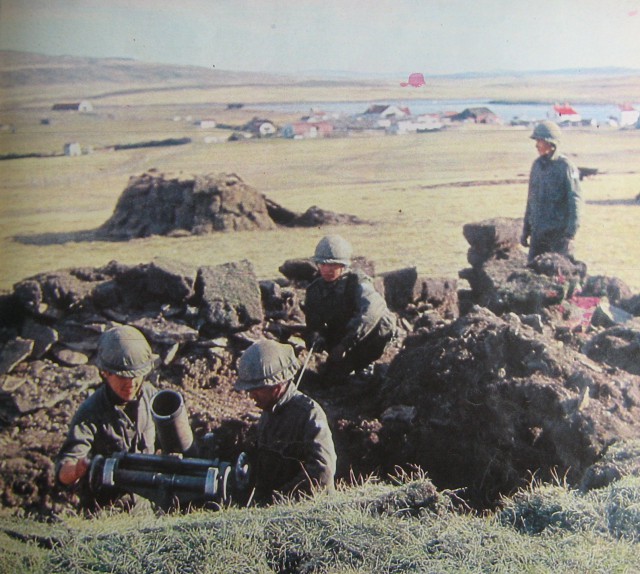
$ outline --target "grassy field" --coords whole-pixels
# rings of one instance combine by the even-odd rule
[[[49,524],[0,515],[0,574],[64,572],[70,574],[109,572],[114,574],[303,573],[410,573],[469,574],[473,573],[518,574],[630,574],[640,570],[638,516],[640,483],[637,477],[627,477],[607,487],[584,494],[569,490],[561,484],[535,485],[506,501],[501,511],[483,516],[459,512],[445,493],[435,493],[427,479],[415,477],[393,485],[369,481],[359,486],[339,489],[336,495],[292,504],[286,503],[266,508],[238,509],[156,517],[149,513],[136,516],[118,515],[91,520],[68,517]]]
[[[521,217],[524,211],[528,171],[536,153],[528,131],[510,127],[466,126],[428,134],[298,141],[280,139],[204,144],[205,132],[187,121],[175,122],[173,116],[190,108],[176,105],[163,108],[113,108],[95,115],[61,115],[49,126],[40,125],[37,113],[14,112],[16,133],[0,132],[0,153],[59,153],[67,140],[95,147],[173,137],[192,137],[192,145],[96,153],[79,157],[32,158],[0,162],[2,177],[0,181],[0,289],[10,289],[15,282],[39,272],[73,266],[99,266],[113,259],[126,263],[146,262],[158,256],[179,258],[197,265],[209,265],[246,258],[253,262],[261,278],[277,278],[279,265],[287,258],[309,256],[322,234],[340,232],[353,243],[355,252],[375,260],[378,273],[411,265],[427,276],[456,277],[459,270],[467,266],[463,224],[494,217]],[[157,237],[121,243],[74,241],[74,233],[96,228],[110,216],[130,177],[151,168],[180,175],[231,171],[281,205],[301,212],[314,205],[337,212],[351,213],[370,221],[372,225],[316,229],[284,229],[268,232],[223,233],[204,237],[171,238]],[[599,168],[600,174],[583,181],[585,204],[583,224],[577,239],[577,257],[588,264],[589,273],[618,276],[640,292],[640,250],[636,237],[639,203],[633,201],[640,191],[640,131],[605,128],[578,128],[565,131],[563,148],[579,166]],[[239,112],[218,110],[218,121],[240,121]]]

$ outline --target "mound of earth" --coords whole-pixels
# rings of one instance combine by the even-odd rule
[[[117,202],[113,215],[96,231],[98,236],[121,240],[159,235],[204,234],[223,231],[264,230],[274,229],[279,225],[308,227],[342,223],[349,224],[364,223],[354,216],[326,211],[314,206],[302,214],[295,213],[269,200],[235,174],[211,174],[186,178],[173,178],[153,172],[148,172],[138,176],[133,176]]]
[[[435,484],[452,488],[466,488],[471,499],[483,503],[495,501],[499,495],[524,486],[531,472],[544,480],[551,480],[553,471],[575,485],[612,442],[637,437],[640,432],[640,377],[621,370],[607,368],[555,339],[550,331],[540,333],[512,313],[499,318],[486,308],[475,307],[467,315],[448,325],[407,339],[404,348],[390,365],[381,393],[382,420],[389,419],[380,432],[387,433],[388,462],[399,465],[415,464],[427,469]]]
[[[544,477],[563,472],[576,484],[613,441],[638,434],[639,407],[637,361],[638,332],[633,314],[638,298],[617,278],[588,277],[585,266],[551,256],[528,268],[517,247],[504,237],[514,237],[517,224],[507,220],[472,223],[465,233],[482,255],[474,258],[469,289],[461,289],[456,279],[423,277],[414,267],[376,274],[374,263],[363,257],[354,257],[354,266],[366,271],[398,317],[398,338],[376,363],[373,376],[339,387],[325,387],[316,372],[325,355],[312,356],[301,387],[323,405],[332,427],[338,455],[338,479],[395,472],[397,466],[420,465],[440,488],[463,488],[462,495],[478,506],[493,504],[499,496],[525,483],[533,471]],[[83,399],[101,383],[94,361],[99,335],[112,325],[126,323],[138,327],[149,340],[157,359],[152,381],[160,388],[173,388],[183,394],[197,442],[213,431],[220,456],[231,461],[251,442],[259,412],[247,395],[233,391],[237,356],[255,340],[267,337],[292,344],[303,361],[304,291],[317,272],[310,260],[288,260],[280,268],[283,277],[259,282],[249,260],[196,268],[174,261],[161,259],[135,266],[114,262],[99,268],[76,268],[47,272],[20,281],[9,294],[0,297],[0,444],[4,457],[0,465],[0,504],[45,515],[61,512],[74,498],[54,482],[52,462],[63,440],[70,418]]]

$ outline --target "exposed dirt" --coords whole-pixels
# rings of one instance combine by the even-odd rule
[[[338,478],[347,481],[374,473],[385,476],[401,468],[422,467],[439,488],[459,489],[469,503],[481,508],[495,504],[500,496],[526,484],[533,472],[544,479],[558,473],[577,486],[612,443],[640,435],[640,377],[637,372],[638,326],[634,318],[638,300],[618,279],[589,277],[583,265],[554,257],[541,257],[532,270],[514,250],[520,225],[510,220],[493,220],[464,227],[470,245],[470,290],[458,290],[455,279],[421,277],[411,268],[376,276],[376,284],[398,316],[399,334],[368,378],[355,378],[346,385],[327,387],[316,373],[324,356],[314,354],[299,386],[324,407],[331,425],[338,455]],[[53,460],[63,440],[70,418],[82,401],[101,382],[92,363],[99,334],[114,322],[134,324],[146,334],[159,361],[152,379],[159,388],[173,388],[183,394],[197,442],[212,431],[219,455],[231,461],[251,443],[259,412],[247,395],[233,391],[237,357],[257,338],[268,337],[291,343],[302,360],[307,356],[299,336],[305,320],[300,304],[314,269],[308,260],[286,261],[280,269],[286,278],[258,282],[248,261],[194,270],[169,260],[131,267],[114,262],[102,268],[62,270],[26,279],[0,301],[0,367],[2,371],[0,398],[0,499],[2,506],[46,515],[57,514],[74,502],[74,497],[54,483]],[[374,264],[358,257],[355,264],[373,274]],[[615,323],[623,315],[624,329]]]

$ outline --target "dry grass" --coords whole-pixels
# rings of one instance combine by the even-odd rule
[[[424,275],[454,277],[467,265],[463,224],[499,216],[521,217],[524,211],[527,175],[536,153],[527,131],[509,127],[467,126],[430,134],[303,141],[267,140],[204,144],[205,133],[188,120],[172,121],[173,116],[205,117],[212,109],[218,122],[241,123],[257,113],[255,109],[227,111],[220,105],[192,107],[186,92],[169,105],[135,106],[137,96],[128,96],[128,107],[101,107],[95,115],[57,114],[51,126],[40,125],[39,118],[51,115],[49,110],[13,110],[2,117],[17,127],[16,133],[0,132],[0,153],[60,152],[65,141],[76,141],[99,148],[105,145],[189,136],[194,143],[184,146],[95,153],[77,158],[36,158],[0,162],[0,289],[10,289],[15,282],[39,272],[74,266],[99,266],[113,259],[126,263],[146,262],[158,256],[182,259],[197,265],[209,265],[246,258],[253,262],[261,278],[277,278],[279,265],[287,258],[309,256],[321,235],[337,231],[352,241],[356,252],[375,260],[379,272],[415,265]],[[110,216],[129,178],[153,167],[168,173],[234,172],[276,202],[300,212],[313,205],[336,211],[356,214],[373,224],[343,228],[303,229],[218,234],[205,237],[171,238],[157,237],[123,243],[70,241],[70,233],[97,228]],[[577,239],[577,256],[587,263],[590,273],[618,276],[640,292],[640,250],[636,238],[638,204],[633,200],[640,191],[640,131],[586,128],[566,131],[564,148],[579,166],[597,167],[601,174],[582,183],[586,202],[583,226]],[[264,101],[281,96],[278,88],[260,91]],[[252,92],[245,87],[243,93],[225,94],[225,100],[242,100]],[[325,100],[330,92],[339,100],[346,92],[324,89]],[[387,88],[385,94],[393,98],[394,88]]]

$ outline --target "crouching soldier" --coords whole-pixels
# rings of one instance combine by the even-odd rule
[[[248,392],[262,412],[257,429],[258,436],[255,451],[251,457],[255,483],[255,500],[259,503],[270,503],[276,495],[295,496],[320,490],[333,491],[336,466],[336,453],[325,413],[318,403],[299,391],[294,380],[300,369],[300,365],[291,346],[268,340],[253,343],[242,355],[238,364],[238,378],[235,384],[237,390]]]
[[[344,383],[351,372],[361,373],[383,354],[386,346],[395,335],[396,317],[387,307],[385,300],[374,288],[371,279],[361,272],[350,269],[352,249],[348,241],[337,235],[323,237],[317,245],[313,259],[321,275],[308,286],[304,304],[306,323],[305,340],[308,348],[318,351],[327,350],[328,357],[325,367],[325,380],[329,383]]]
[[[91,492],[88,477],[91,459],[97,455],[109,456],[122,451],[133,453],[153,453],[156,445],[156,430],[151,411],[151,400],[156,391],[155,387],[145,380],[145,376],[152,370],[153,360],[151,348],[141,332],[130,326],[118,326],[103,333],[99,341],[96,363],[104,383],[81,404],[71,421],[67,437],[61,448],[56,461],[56,477],[62,485],[78,487],[82,505],[86,510],[93,511],[105,506],[111,506],[129,509],[139,502],[134,494],[112,493],[97,495]]]

